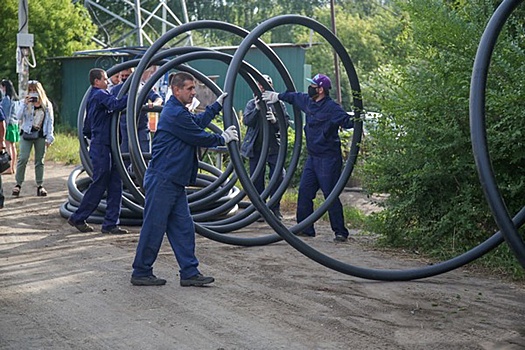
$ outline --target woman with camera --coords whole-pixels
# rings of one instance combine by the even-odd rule
[[[25,178],[25,174],[26,166],[30,156],[31,148],[34,147],[35,151],[34,157],[35,173],[35,179],[37,186],[37,196],[47,196],[47,191],[43,188],[44,165],[44,157],[48,146],[54,142],[53,127],[54,117],[52,104],[48,98],[41,83],[35,80],[29,80],[27,94],[19,111],[18,120],[20,120],[21,136],[19,147],[19,156],[15,176],[16,184],[11,195],[18,197]]]

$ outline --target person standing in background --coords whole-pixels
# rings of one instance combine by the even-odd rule
[[[4,114],[2,106],[0,104],[0,152],[3,152],[2,153],[6,152],[6,147],[4,138],[5,130],[5,114]],[[0,208],[1,210],[4,206],[4,202],[5,198],[3,191],[2,179],[2,175],[0,173]]]
[[[17,118],[16,117],[18,111],[16,107],[18,104],[18,96],[11,81],[6,79],[3,79],[0,84],[0,88],[2,95],[1,105],[5,115],[5,137],[6,149],[11,158],[11,167],[4,173],[9,174],[14,174],[17,161],[17,152],[16,143],[20,141],[20,131]]]
[[[146,112],[140,112],[137,122],[137,133],[140,146],[142,153],[151,153],[151,140],[148,116]],[[129,153],[129,137],[127,129],[127,118],[125,113],[121,113],[119,125],[120,125],[121,145],[121,153]],[[133,67],[120,71],[120,79],[121,83],[114,87],[111,91],[112,96],[113,95],[117,97],[124,84],[133,72]],[[162,105],[163,101],[161,97],[154,90],[150,90],[147,95],[148,107],[158,106]],[[131,161],[125,158],[124,163],[127,169],[131,171],[130,167]]]
[[[261,115],[260,103],[265,103],[260,101],[256,97],[248,101],[244,111],[242,121],[247,127],[246,135],[241,146],[241,155],[249,159],[249,165],[250,175],[253,176],[261,155],[263,139],[263,127],[262,123],[267,122],[270,134],[269,138],[267,158],[263,170],[257,177],[252,179],[254,186],[260,195],[265,189],[265,183],[266,163],[269,167],[269,178],[271,179],[276,169],[276,166],[280,144],[280,131],[275,114],[276,110],[274,104],[268,104],[266,117]],[[282,215],[280,211],[280,201],[276,201],[270,209],[279,220],[282,220]],[[280,172],[278,183],[282,182],[285,174],[285,170],[281,168],[276,171]],[[273,81],[271,77],[267,75],[263,76],[273,90]],[[282,108],[285,114],[287,125],[289,118],[286,109],[283,104]],[[258,86],[262,93],[265,91],[264,87],[258,81]]]
[[[54,142],[54,116],[53,107],[41,83],[35,80],[29,80],[27,94],[21,105],[17,118],[20,122],[21,130],[21,137],[19,145],[20,152],[16,167],[16,171],[15,176],[16,184],[12,192],[13,196],[18,197],[20,193],[22,185],[25,179],[26,166],[30,156],[31,149],[34,147],[35,180],[37,185],[37,196],[47,196],[47,192],[43,186],[44,174],[44,159],[47,148]]]

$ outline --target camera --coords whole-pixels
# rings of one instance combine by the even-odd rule
[[[38,93],[29,93],[29,102],[32,102],[33,103],[38,101],[39,97]]]

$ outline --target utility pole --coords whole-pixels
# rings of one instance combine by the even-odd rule
[[[19,27],[17,35],[17,53],[16,51],[17,63],[16,71],[18,74],[18,92],[21,98],[25,97],[27,89],[29,74],[29,68],[30,66],[28,58],[32,51],[34,40],[33,34],[28,34],[28,21],[29,17],[28,12],[28,0],[19,0],[18,16],[19,22]]]
[[[335,77],[335,79],[337,98],[338,103],[341,104],[342,102],[341,89],[340,80],[339,63],[338,57],[336,52],[334,51],[333,55],[334,55]],[[336,29],[335,16],[335,0],[331,0],[330,2],[330,6],[331,20],[332,31],[335,36],[337,35]]]

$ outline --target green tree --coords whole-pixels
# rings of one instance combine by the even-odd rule
[[[372,192],[389,194],[384,211],[377,215],[376,231],[383,234],[388,243],[434,253],[441,258],[454,256],[486,239],[496,228],[482,192],[475,167],[471,146],[469,122],[469,92],[472,67],[480,37],[490,16],[495,8],[491,2],[445,2],[437,0],[414,0],[402,3],[410,21],[410,54],[403,64],[394,63],[382,66],[372,78],[370,84],[375,92],[372,103],[381,106],[383,114],[372,131],[364,168],[367,188]],[[487,90],[487,129],[494,170],[509,210],[514,215],[523,205],[525,166],[524,158],[523,125],[525,70],[523,66],[525,33],[523,22],[514,18],[501,36],[493,56]],[[503,248],[502,256],[508,255],[508,249]]]
[[[406,45],[400,43],[405,43],[405,22],[399,8],[375,6],[376,11],[372,11],[366,6],[367,11],[349,1],[335,7],[335,19],[337,36],[349,54],[356,69],[363,91],[366,91],[368,77],[372,74],[381,66],[393,61],[402,62],[406,55]],[[312,72],[322,72],[332,77],[335,75],[334,62],[331,46],[317,34],[310,38],[311,33],[308,29],[296,28],[297,42],[308,42],[312,41],[314,45],[308,49],[307,62],[312,65]],[[350,111],[352,95],[344,67],[340,63],[342,97],[342,104]],[[327,5],[317,9],[314,14],[314,19],[331,29],[331,20],[330,9]],[[367,109],[372,107],[368,102]]]
[[[34,34],[34,52],[37,64],[36,68],[30,68],[30,79],[36,79],[42,82],[50,98],[55,103],[60,103],[61,93],[60,67],[57,61],[49,60],[53,57],[69,56],[76,51],[95,47],[91,40],[96,30],[83,6],[79,4],[74,5],[70,0],[40,0],[38,1],[29,1],[29,15],[28,32]],[[11,79],[16,87],[18,79],[16,71],[16,54],[18,23],[18,0],[4,0],[0,9],[0,44],[3,48],[0,54],[0,76]]]

